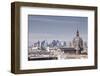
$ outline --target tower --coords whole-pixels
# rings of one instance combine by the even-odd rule
[[[79,36],[79,31],[77,30],[76,36]]]
[[[73,40],[73,45],[76,51],[76,54],[80,54],[82,50],[83,46],[83,41],[79,34],[79,30],[76,31],[76,36]]]

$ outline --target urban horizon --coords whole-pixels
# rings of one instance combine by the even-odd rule
[[[88,39],[87,36],[88,36],[87,29],[88,31],[87,23],[88,19],[87,21],[87,17],[80,17],[64,16],[46,16],[42,15],[44,16],[40,15],[29,15],[28,18],[28,28],[29,26],[28,31],[29,29],[28,33],[29,35],[28,39],[28,43],[29,45],[27,46],[31,46],[34,42],[41,41],[45,40],[49,42],[48,43],[52,42],[54,40],[64,41],[68,42],[73,41],[71,40],[75,37],[77,29],[78,29],[80,33],[80,36],[86,43]]]
[[[80,17],[64,16],[51,16],[35,15],[29,15],[28,18],[28,60],[52,60],[57,59],[55,60],[64,59],[68,59],[87,58],[88,52],[87,53],[88,47],[87,43],[88,37],[87,39],[88,35],[88,18],[86,17]]]

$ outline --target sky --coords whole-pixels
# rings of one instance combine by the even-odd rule
[[[29,46],[33,44],[33,42],[35,42],[39,40],[39,41],[46,40],[49,42],[53,41],[51,40],[67,41],[72,41],[73,39],[76,35],[77,28],[79,30],[80,36],[83,40],[83,41],[87,41],[88,37],[87,39],[88,35],[88,19],[87,17],[83,17],[67,16],[58,16],[42,15],[28,15],[28,40]]]

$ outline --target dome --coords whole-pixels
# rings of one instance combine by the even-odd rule
[[[73,45],[76,50],[80,50],[80,52],[83,47],[83,41],[81,37],[79,35],[79,31],[77,30],[76,34],[76,38],[75,36],[73,40]]]

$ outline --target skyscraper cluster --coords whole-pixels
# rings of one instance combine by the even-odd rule
[[[57,47],[55,48],[67,47],[67,42],[65,41],[53,40],[50,42],[49,42],[46,40],[40,41],[38,40],[37,42],[33,43],[33,47],[37,47],[42,49],[46,49],[44,48],[48,47],[52,48]]]

